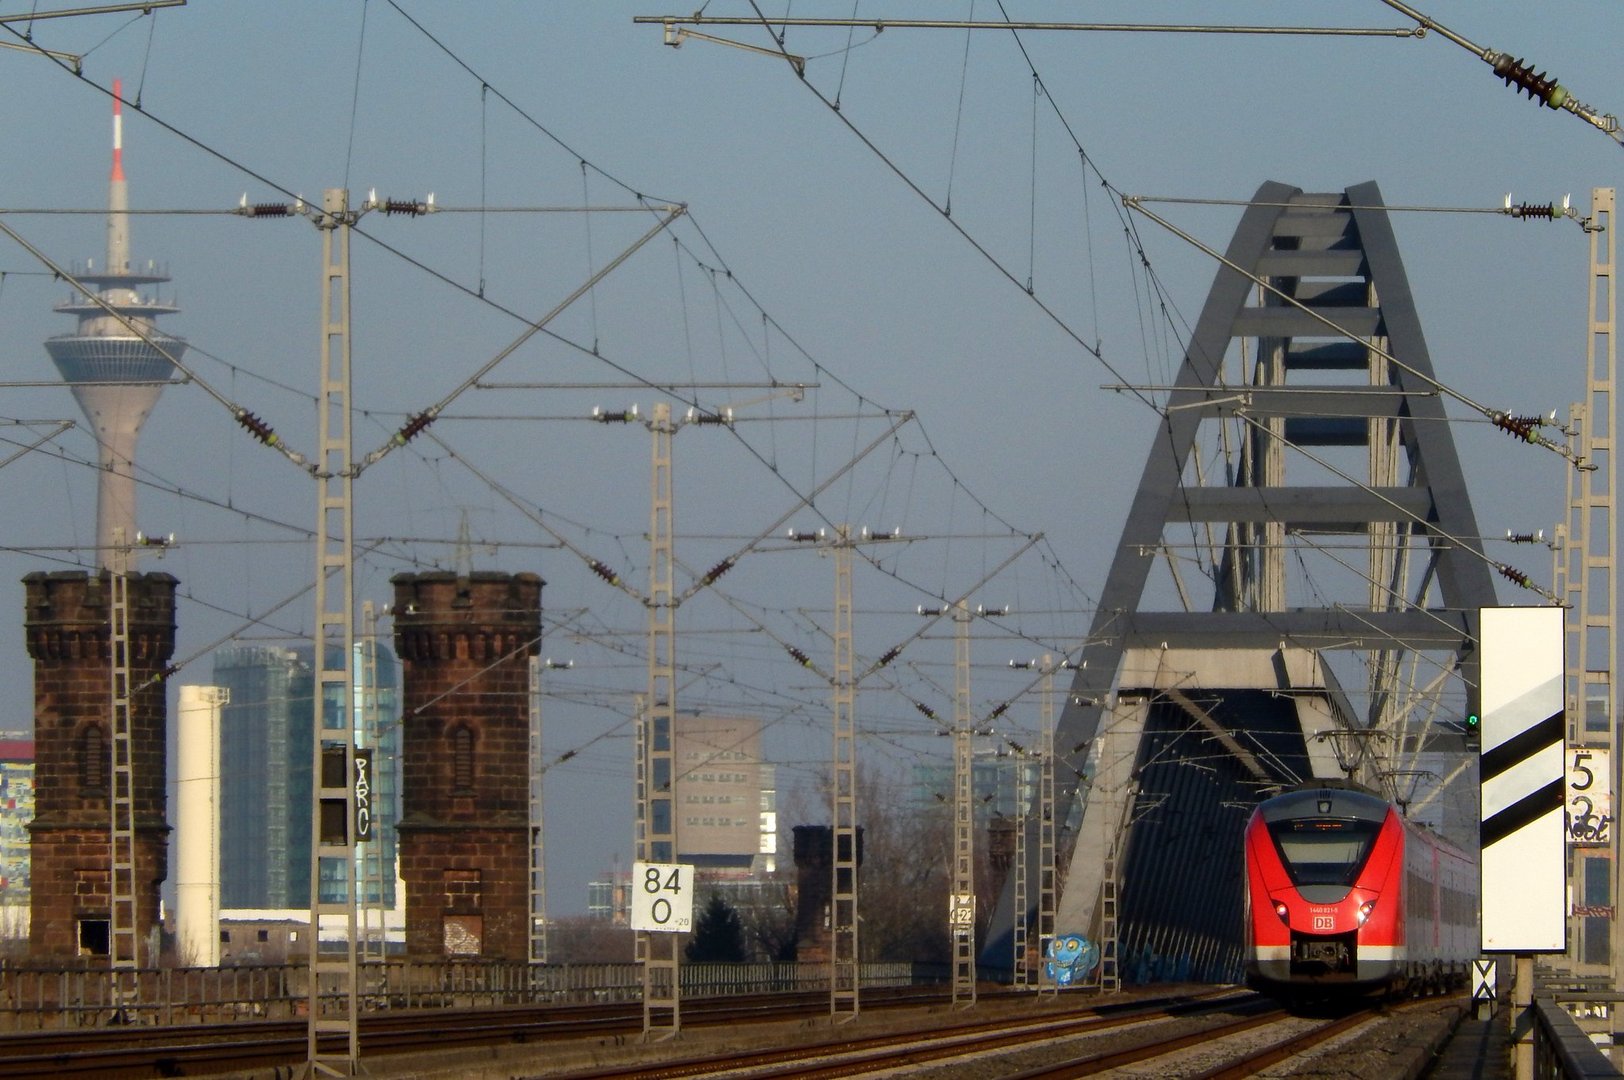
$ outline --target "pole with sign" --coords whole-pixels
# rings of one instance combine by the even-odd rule
[[[632,929],[637,931],[682,933],[691,931],[693,898],[692,885],[695,867],[690,865],[641,862],[633,863],[632,894],[630,916]]]
[[[1510,1022],[1514,1033],[1514,1074],[1521,1079],[1533,1076],[1532,1016],[1534,955],[1567,951],[1566,799],[1574,781],[1564,773],[1567,761],[1563,608],[1556,607],[1480,609],[1480,690],[1482,728],[1479,764],[1481,861],[1480,928],[1482,951],[1515,953]]]

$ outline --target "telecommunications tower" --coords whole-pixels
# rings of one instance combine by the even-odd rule
[[[155,287],[171,279],[150,260],[143,269],[131,266],[127,190],[122,164],[121,80],[115,80],[113,90],[113,138],[105,265],[98,270],[92,260],[74,274],[80,284],[96,292],[95,298],[76,294],[53,310],[79,318],[76,331],[47,339],[46,348],[91,425],[99,447],[97,522],[97,563],[110,566],[117,529],[129,544],[136,537],[133,456],[139,432],[186,347],[185,340],[158,331],[156,317],[177,312],[178,306],[158,299]]]

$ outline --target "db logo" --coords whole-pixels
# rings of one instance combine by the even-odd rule
[[[1329,930],[1334,929],[1335,922],[1333,916],[1325,915],[1315,915],[1313,918],[1313,929],[1318,930]]]

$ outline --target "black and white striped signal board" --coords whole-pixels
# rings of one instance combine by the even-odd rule
[[[1482,609],[1480,628],[1480,728],[1481,942],[1484,952],[1546,953],[1566,951],[1566,892],[1564,799],[1565,717],[1563,609],[1555,607]]]

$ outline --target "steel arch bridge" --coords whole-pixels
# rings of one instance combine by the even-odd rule
[[[1496,603],[1493,581],[1391,223],[1374,182],[1320,195],[1271,181],[1258,188],[1229,244],[1164,407],[1055,735],[1058,912],[1052,929],[1028,912],[1034,932],[1084,933],[1105,945],[1101,975],[1234,980],[1240,965],[1241,829],[1251,806],[1270,791],[1305,779],[1353,776],[1403,801],[1411,796],[1421,749],[1464,745],[1447,732],[1475,697],[1477,609]],[[1001,968],[1011,961],[1009,929],[983,949],[983,964]],[[1010,881],[991,925],[1009,928],[1015,887]],[[1032,861],[1025,896],[1040,897],[1044,869]],[[1038,814],[1029,815],[1029,850],[1037,850]]]

